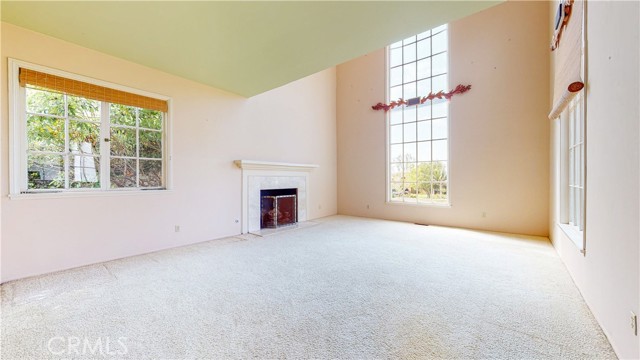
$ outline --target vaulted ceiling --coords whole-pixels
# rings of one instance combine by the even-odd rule
[[[2,0],[1,16],[4,21],[99,51],[247,97],[253,96],[362,55],[414,34],[482,10],[501,1],[213,1],[10,1]]]

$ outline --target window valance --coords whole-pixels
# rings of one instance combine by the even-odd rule
[[[100,101],[138,107],[153,110],[164,112],[168,112],[168,105],[167,101],[153,98],[128,92],[105,87],[76,80],[66,78],[33,70],[25,68],[20,68],[19,73],[19,82],[22,87],[29,85],[40,87],[64,93]]]
[[[583,30],[585,1],[581,0],[568,0],[563,3],[570,6],[570,13],[558,45],[554,52],[554,77],[553,106],[548,118],[553,119],[557,118],[560,114],[567,106],[575,94],[582,89],[584,85],[582,76],[583,60]]]

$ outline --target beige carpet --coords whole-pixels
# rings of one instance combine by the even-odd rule
[[[514,236],[394,222],[337,216],[320,220],[318,225],[259,238],[232,238],[100,264],[44,276],[7,283],[2,286],[2,359],[103,359],[142,359],[331,358],[352,359],[391,358],[402,359],[427,358],[570,359],[613,359],[615,355],[556,253],[546,239]]]

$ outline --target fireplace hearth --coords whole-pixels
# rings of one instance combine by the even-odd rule
[[[261,203],[261,229],[270,228],[277,228],[285,226],[295,225],[298,221],[297,216],[297,189],[293,188],[287,189],[269,189],[260,191]]]

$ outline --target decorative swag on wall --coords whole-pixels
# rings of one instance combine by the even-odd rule
[[[433,91],[426,96],[422,97],[418,97],[406,100],[401,98],[388,104],[380,103],[380,102],[373,106],[372,107],[373,110],[383,110],[386,112],[394,108],[402,105],[407,106],[412,106],[420,104],[423,104],[427,101],[435,99],[444,99],[449,100],[453,95],[458,94],[463,94],[471,89],[471,85],[463,85],[459,84],[456,88],[446,93],[442,91],[434,94]]]

